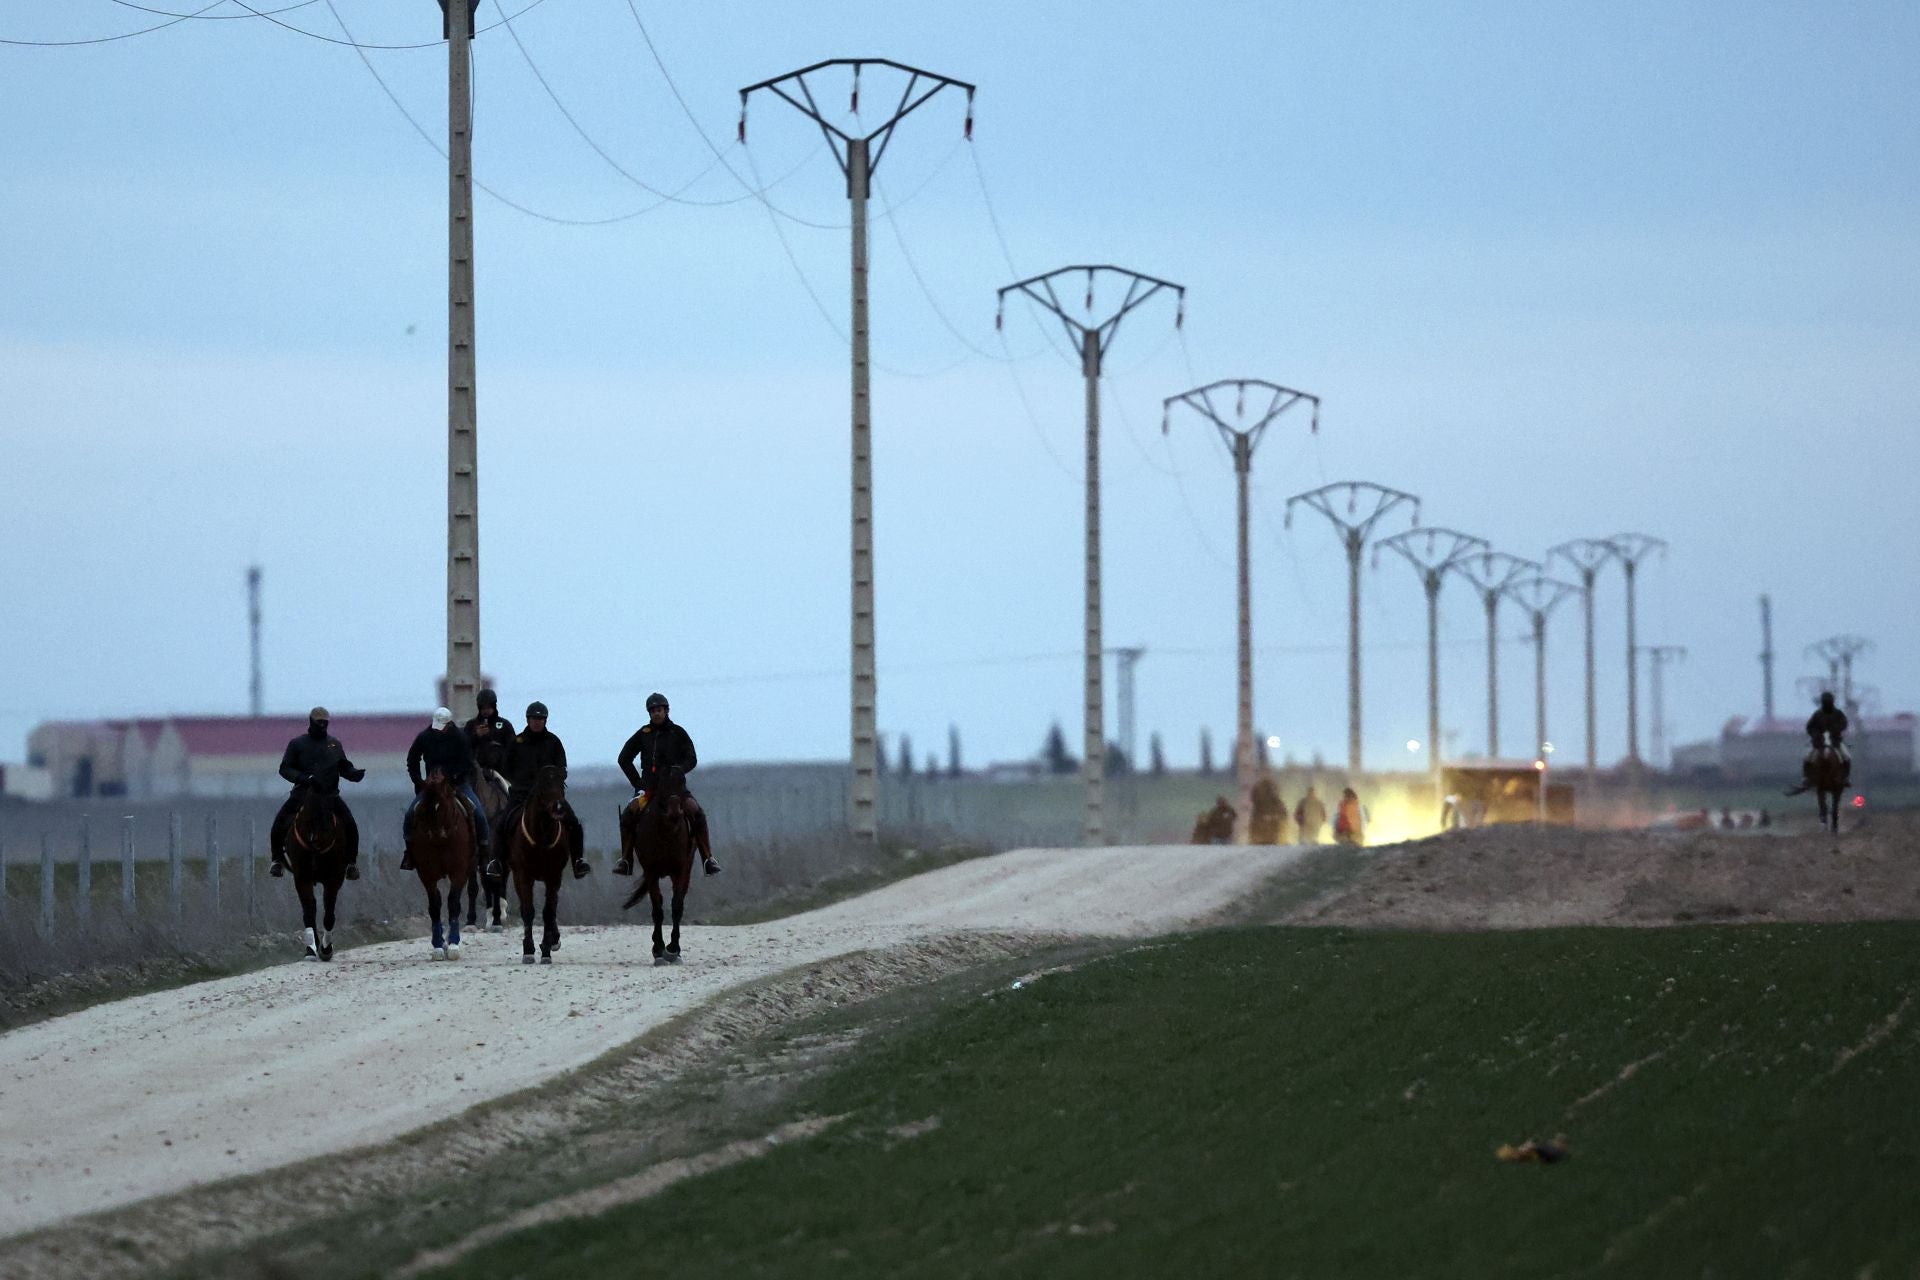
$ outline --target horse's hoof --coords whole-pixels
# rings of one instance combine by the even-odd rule
[[[684,962],[680,953],[671,952],[666,956],[667,962],[671,965],[678,965]]]
[[[530,965],[535,964],[535,958],[532,954],[523,955],[523,964]]]
[[[435,946],[430,949],[430,958],[433,960],[443,960],[447,958],[447,949],[443,946]]]
[[[552,958],[550,954],[545,954],[543,953],[540,958],[540,963],[544,965],[552,963]]]
[[[461,945],[457,942],[448,944],[445,953],[445,958],[452,960],[456,960],[460,958],[461,952]]]
[[[307,947],[305,951],[304,959],[314,961],[318,961],[318,954],[315,948],[311,947]]]
[[[487,924],[487,931],[491,933],[497,933],[504,932],[505,925],[497,922]]]
[[[321,950],[319,959],[324,962],[330,962],[333,957],[334,952],[332,946],[327,946]]]
[[[556,936],[547,946],[547,951],[552,951],[560,949],[561,945],[561,939]]]
[[[653,966],[660,967],[668,965],[672,962],[664,955],[656,955],[653,959]]]

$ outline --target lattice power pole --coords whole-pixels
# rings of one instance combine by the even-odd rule
[[[1871,651],[1872,642],[1858,635],[1844,634],[1824,639],[1809,647],[1808,653],[1827,660],[1834,690],[1839,697],[1843,708],[1850,717],[1857,716],[1859,705],[1854,696],[1853,663],[1855,658]]]
[[[1237,592],[1238,716],[1234,759],[1239,818],[1237,836],[1239,843],[1247,843],[1256,762],[1253,711],[1249,519],[1249,480],[1253,453],[1270,423],[1303,401],[1312,405],[1311,431],[1317,434],[1320,399],[1314,395],[1259,379],[1222,380],[1169,397],[1163,403],[1163,435],[1170,427],[1171,408],[1182,404],[1214,425],[1230,452],[1235,470],[1237,498]],[[1246,394],[1249,387],[1268,401],[1248,416]],[[1236,392],[1231,421],[1222,405],[1214,402],[1230,388]]]
[[[1499,753],[1498,674],[1498,639],[1497,624],[1498,606],[1511,584],[1522,578],[1542,574],[1542,566],[1536,562],[1495,550],[1480,550],[1458,558],[1448,565],[1449,570],[1468,580],[1480,595],[1487,620],[1488,694],[1488,757],[1497,757]]]
[[[741,89],[739,140],[745,144],[748,97],[756,90],[775,94],[815,123],[843,171],[851,207],[851,376],[852,565],[851,632],[851,778],[849,790],[849,825],[855,840],[869,842],[877,839],[878,761],[869,346],[867,205],[872,178],[900,121],[945,88],[964,90],[968,102],[964,133],[970,140],[975,86],[886,59],[829,59]],[[884,67],[906,75],[905,89],[882,125],[864,133],[850,133],[823,115],[807,78],[830,67],[849,67],[852,72],[851,115],[858,116],[860,74],[863,67]]]
[[[1613,544],[1603,539],[1577,539],[1554,546],[1546,553],[1549,564],[1556,557],[1565,558],[1579,573],[1582,596],[1584,636],[1585,746],[1587,776],[1591,782],[1597,773],[1597,729],[1594,589],[1598,571],[1618,554]]]
[[[1084,747],[1083,776],[1085,787],[1084,842],[1090,845],[1105,844],[1104,793],[1104,696],[1102,680],[1102,600],[1100,519],[1099,382],[1104,361],[1124,317],[1162,291],[1170,291],[1177,297],[1176,328],[1184,321],[1184,286],[1114,266],[1085,264],[1064,267],[999,288],[996,325],[1003,324],[1006,295],[1017,291],[1053,314],[1081,354],[1086,410],[1085,485]],[[1096,280],[1110,276],[1126,286],[1117,303],[1106,309],[1104,319],[1094,320]],[[1084,277],[1086,322],[1074,318],[1055,284]]]
[[[1579,591],[1577,586],[1541,575],[1520,578],[1509,584],[1505,592],[1528,615],[1536,657],[1535,703],[1536,723],[1534,758],[1544,765],[1549,763],[1550,752],[1547,722],[1546,683],[1546,637],[1548,618],[1559,605]]]
[[[1357,775],[1362,770],[1360,569],[1363,552],[1377,524],[1400,505],[1411,505],[1414,526],[1418,526],[1419,500],[1416,496],[1367,481],[1334,482],[1287,499],[1285,524],[1290,528],[1294,506],[1302,502],[1328,519],[1340,534],[1348,561],[1349,594],[1349,772]],[[1344,491],[1344,512],[1339,500]]]
[[[1642,648],[1649,660],[1651,681],[1652,713],[1651,735],[1652,745],[1652,763],[1657,768],[1670,768],[1671,762],[1667,755],[1667,731],[1665,712],[1663,671],[1669,663],[1686,658],[1687,650],[1684,646],[1668,645],[1649,645]]]
[[[1437,786],[1442,766],[1442,732],[1440,718],[1440,679],[1438,625],[1438,599],[1445,575],[1455,562],[1470,553],[1490,549],[1486,540],[1449,529],[1428,527],[1413,529],[1384,539],[1375,545],[1374,562],[1377,568],[1380,548],[1391,549],[1407,560],[1420,576],[1427,603],[1428,637],[1428,751],[1430,770]]]
[[[1624,569],[1626,581],[1626,602],[1628,678],[1627,683],[1627,763],[1632,768],[1641,764],[1638,735],[1636,595],[1636,581],[1638,565],[1648,555],[1655,552],[1665,553],[1667,544],[1664,540],[1645,534],[1628,533],[1616,535],[1609,539]]]
[[[470,45],[479,0],[455,0],[451,13],[448,0],[439,0],[449,55],[449,146],[448,514],[446,704],[460,723],[476,714],[481,675],[477,455],[477,393],[472,156],[472,112]]]

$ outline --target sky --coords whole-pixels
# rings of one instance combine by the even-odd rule
[[[1419,495],[1419,517],[1533,559],[1567,539],[1642,531],[1669,544],[1640,570],[1639,639],[1687,649],[1664,679],[1669,741],[1694,741],[1761,709],[1758,596],[1773,597],[1779,707],[1797,714],[1808,644],[1843,631],[1875,642],[1857,669],[1884,712],[1919,708],[1914,477],[1920,470],[1920,10],[1905,4],[1258,3],[649,4],[626,0],[483,0],[474,50],[476,177],[476,208],[483,661],[511,718],[542,697],[575,759],[611,758],[659,688],[710,760],[844,759],[848,737],[848,200],[834,161],[797,111],[757,94],[738,146],[739,88],[828,57],[887,57],[978,85],[974,141],[962,139],[963,97],[946,91],[902,123],[877,172],[871,232],[879,726],[923,763],[957,726],[968,766],[1032,756],[1055,720],[1079,743],[1084,426],[1080,370],[1026,303],[994,328],[996,288],[1067,263],[1110,262],[1187,286],[1184,327],[1163,297],[1127,316],[1101,382],[1106,643],[1138,646],[1138,750],[1157,732],[1173,765],[1192,764],[1204,728],[1225,761],[1235,717],[1234,474],[1216,431],[1188,416],[1161,432],[1163,398],[1216,378],[1266,378],[1322,397],[1319,434],[1299,412],[1276,422],[1254,456],[1252,538],[1256,721],[1288,757],[1346,757],[1346,565],[1333,530],[1286,498],[1329,482],[1367,480]],[[444,656],[447,165],[386,95],[444,142],[448,66],[428,0],[314,0],[263,20],[230,1],[142,36],[86,46],[0,45],[0,760],[17,759],[43,719],[246,710],[246,565],[263,566],[268,708],[428,711]],[[1362,571],[1366,759],[1415,766],[1426,731],[1425,605],[1413,571],[1390,557]],[[1487,747],[1485,619],[1462,580],[1441,596],[1443,721],[1457,754]],[[117,0],[0,0],[0,39],[83,40],[170,22]],[[1626,751],[1625,583],[1613,566],[1596,590],[1600,758]],[[1550,620],[1548,737],[1572,760],[1583,731],[1578,602]],[[1500,732],[1507,755],[1532,747],[1534,654],[1518,609],[1499,615]],[[870,129],[900,83],[869,67],[861,100]],[[838,68],[811,81],[841,123],[850,81]],[[1642,675],[1642,752],[1655,716]]]

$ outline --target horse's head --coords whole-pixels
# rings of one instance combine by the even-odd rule
[[[557,820],[562,817],[565,798],[564,775],[558,766],[543,766],[538,772],[526,803],[530,809],[547,813]]]
[[[320,784],[303,789],[294,812],[291,827],[301,843],[311,849],[318,850],[327,846],[331,840],[338,820],[336,808],[337,796],[324,790]]]
[[[651,801],[658,805],[663,816],[676,818],[682,815],[683,803],[686,793],[684,770],[681,766],[675,765],[669,767],[660,773],[655,794]]]
[[[424,805],[435,811],[443,810],[453,803],[452,784],[443,770],[437,766],[429,770],[426,776],[423,789]]]

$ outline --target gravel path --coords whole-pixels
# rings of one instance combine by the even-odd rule
[[[330,964],[297,963],[112,1003],[0,1035],[0,1237],[185,1188],[385,1140],[578,1067],[736,986],[833,957],[964,930],[1127,936],[1169,931],[1214,915],[1299,856],[1299,850],[1182,847],[1023,851],[963,863],[800,916],[755,926],[689,928],[683,939],[688,961],[677,969],[650,966],[650,928],[566,929],[553,966],[522,966],[517,933],[472,935],[459,962],[432,963],[424,942],[390,943],[343,952]]]

